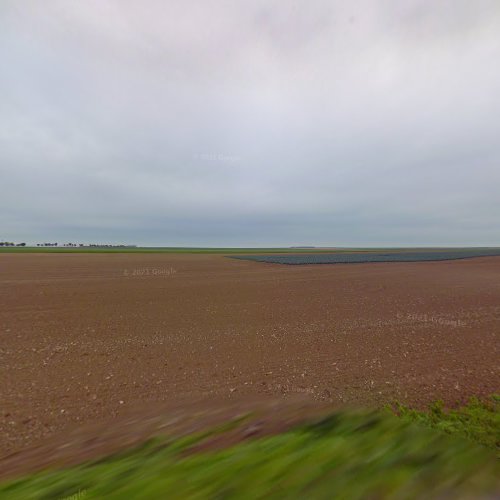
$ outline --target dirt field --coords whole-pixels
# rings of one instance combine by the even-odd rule
[[[0,254],[0,455],[7,454],[85,424],[119,419],[143,405],[189,403],[200,401],[299,396],[310,402],[380,405],[395,399],[420,406],[441,397],[449,406],[472,395],[486,395],[499,391],[500,281],[500,257],[439,262],[306,266],[283,266],[230,259],[217,255],[91,254]]]

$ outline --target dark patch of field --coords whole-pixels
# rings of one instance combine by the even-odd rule
[[[232,256],[232,258],[246,260],[250,260],[260,262],[293,265],[322,264],[338,264],[396,262],[413,262],[436,261],[453,260],[479,257],[496,256],[500,256],[500,249],[467,249],[449,250],[451,249],[428,251],[430,250],[414,251],[390,251],[380,252],[374,251],[366,252],[322,253],[274,255],[242,255]]]

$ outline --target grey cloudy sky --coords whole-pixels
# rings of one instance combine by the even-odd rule
[[[157,245],[257,246],[268,245],[500,245],[500,1],[492,0],[240,1],[72,0],[1,0],[0,9],[0,239],[31,242],[44,241],[112,242]]]

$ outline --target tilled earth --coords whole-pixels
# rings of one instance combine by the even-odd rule
[[[499,392],[500,278],[500,256],[441,262],[284,266],[231,259],[218,255],[119,254],[0,254],[0,455],[7,455],[53,439],[60,440],[82,426],[121,423],[147,405],[150,416],[152,406],[206,404],[267,398],[291,400],[298,396],[309,405],[361,405],[379,406],[395,400],[421,407],[439,398],[450,406],[470,398]]]

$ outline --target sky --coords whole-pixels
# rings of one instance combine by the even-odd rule
[[[132,0],[0,0],[0,241],[115,243],[161,246],[500,246],[500,2],[496,0],[327,0],[294,1],[290,0]]]

